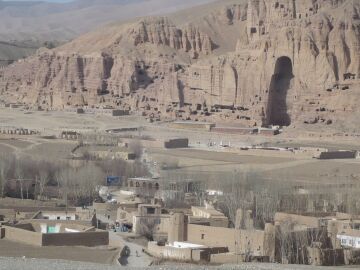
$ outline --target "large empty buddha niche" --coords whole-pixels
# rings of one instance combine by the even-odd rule
[[[271,125],[288,126],[291,124],[291,120],[288,111],[287,97],[290,86],[291,81],[293,77],[292,62],[290,58],[284,56],[277,59],[275,66],[274,74],[273,74],[269,90],[269,96],[267,114],[267,124]]]

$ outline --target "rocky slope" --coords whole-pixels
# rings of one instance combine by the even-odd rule
[[[165,14],[173,11],[182,9],[215,1],[216,0],[199,0],[195,1],[189,0],[77,0],[64,2],[24,1],[4,1],[0,0],[0,67],[33,54],[36,50],[42,46],[52,47],[62,44],[87,32],[95,28],[113,21],[124,21],[141,16],[145,16],[157,14]]]
[[[99,106],[108,105],[139,111],[151,118],[160,119],[170,118],[230,122],[245,126],[278,125],[309,128],[357,132],[359,120],[360,52],[360,1],[344,0],[306,0],[302,1],[286,0],[235,0],[219,2],[165,17],[146,18],[120,25],[114,24],[83,36],[55,50],[41,50],[35,56],[19,62],[2,71],[0,75],[0,91],[6,100],[40,105],[45,108],[64,108],[68,106]]]
[[[17,41],[28,40],[52,41],[56,40],[63,41],[72,39],[95,28],[114,21],[124,21],[136,17],[167,13],[186,8],[210,2],[214,0],[197,0],[196,2],[191,0],[78,0],[58,2],[42,1],[4,1],[0,0],[0,40],[5,41],[19,40]]]
[[[38,48],[40,47],[39,44],[35,43],[31,41],[15,42],[4,42],[0,41],[0,67],[4,67],[18,59],[24,58],[35,53]]]

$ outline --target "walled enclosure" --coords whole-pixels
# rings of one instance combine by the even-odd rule
[[[161,258],[169,258],[177,260],[186,261],[191,261],[192,257],[192,250],[188,248],[181,249],[173,247],[165,246],[160,246],[155,242],[149,242],[148,245],[148,252],[153,256]]]
[[[32,224],[22,224],[17,228],[8,226],[4,226],[5,233],[4,238],[11,241],[18,242],[30,245],[37,246],[100,246],[109,245],[109,233],[106,231],[96,230],[98,231],[89,231],[69,233],[63,233],[45,234],[38,232],[36,232]]]
[[[30,245],[37,246],[42,246],[42,234],[40,233],[19,228],[12,227],[8,226],[4,226],[5,231],[5,235],[4,239],[16,242],[18,242]]]
[[[223,253],[228,252],[228,249],[224,247],[220,247],[212,248],[204,246],[200,247],[194,247],[180,248],[169,246],[160,246],[155,242],[148,242],[148,252],[152,255],[159,258],[164,258],[173,260],[198,262],[203,261],[203,262],[208,261],[208,263],[211,259],[212,254]]]
[[[220,247],[224,246],[228,248],[230,252],[235,252],[240,254],[244,254],[250,251],[252,256],[267,256],[271,262],[274,258],[274,248],[271,243],[275,242],[270,240],[275,237],[275,230],[273,226],[267,225],[265,231],[253,230],[240,230],[228,228],[223,228],[189,224],[187,227],[187,242],[213,247]]]

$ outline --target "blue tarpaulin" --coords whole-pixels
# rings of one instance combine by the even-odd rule
[[[117,185],[119,185],[121,182],[121,177],[117,176],[108,176],[106,181],[108,186]]]

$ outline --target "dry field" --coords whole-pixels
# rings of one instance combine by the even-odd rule
[[[69,157],[72,149],[76,146],[76,142],[57,140],[53,142],[44,141],[44,142],[38,144],[30,149],[26,149],[25,154],[40,158],[44,158],[45,153],[47,159],[64,159]]]
[[[224,173],[239,172],[244,172],[255,173],[260,178],[269,181],[282,181],[291,182],[295,184],[306,184],[319,183],[324,184],[354,181],[360,182],[360,160],[319,160],[304,156],[299,156],[289,153],[284,153],[284,157],[268,155],[262,155],[261,150],[257,155],[255,151],[250,154],[245,151],[241,151],[237,154],[224,152],[211,152],[207,151],[190,149],[170,150],[152,149],[151,151],[155,160],[164,161],[174,159],[178,162],[179,168],[174,171],[177,174],[190,174],[193,176],[199,175],[200,179],[217,177],[221,179]]]
[[[26,148],[31,146],[32,144],[31,142],[23,140],[11,139],[0,139],[0,144],[6,145],[10,147],[22,149]]]
[[[85,132],[103,132],[107,129],[127,127],[142,127],[140,131],[132,133],[135,135],[143,135],[158,139],[163,139],[177,137],[188,137],[192,147],[189,149],[169,150],[154,148],[147,149],[154,161],[160,162],[168,160],[176,160],[179,167],[174,173],[184,173],[206,177],[208,175],[220,175],[225,172],[244,171],[253,171],[266,180],[277,180],[292,181],[296,183],[311,183],[315,182],[330,183],[341,181],[352,181],[360,178],[360,160],[343,160],[321,161],[313,159],[309,156],[297,155],[287,152],[261,151],[240,151],[235,148],[227,149],[216,147],[208,149],[206,145],[211,141],[218,144],[222,141],[225,143],[230,142],[232,146],[236,147],[255,144],[266,144],[272,146],[307,146],[328,147],[332,149],[360,149],[360,142],[356,139],[350,139],[339,141],[332,141],[304,138],[295,139],[287,137],[286,133],[279,136],[269,137],[227,134],[219,134],[196,130],[180,130],[171,128],[165,123],[148,124],[143,118],[136,116],[130,116],[115,118],[90,114],[82,115],[65,112],[33,112],[29,114],[20,110],[0,109],[0,126],[6,126],[21,127],[40,131],[42,135],[59,135],[62,130],[77,130]],[[71,151],[77,143],[61,140],[46,140],[38,136],[32,136],[15,140],[0,140],[0,152],[5,153],[13,152],[41,158],[62,159],[69,157]]]
[[[0,127],[19,127],[38,130],[43,133],[52,133],[59,134],[61,130],[65,129],[72,130],[72,129],[79,130],[104,130],[112,128],[127,127],[131,126],[134,127],[139,126],[142,121],[139,117],[133,116],[124,117],[116,119],[107,116],[90,114],[80,115],[70,112],[62,112],[54,111],[46,112],[36,111],[29,113],[25,111],[21,110],[4,108],[0,108]]]
[[[14,150],[12,148],[0,141],[0,152],[1,154],[5,154],[5,155],[13,152]]]

